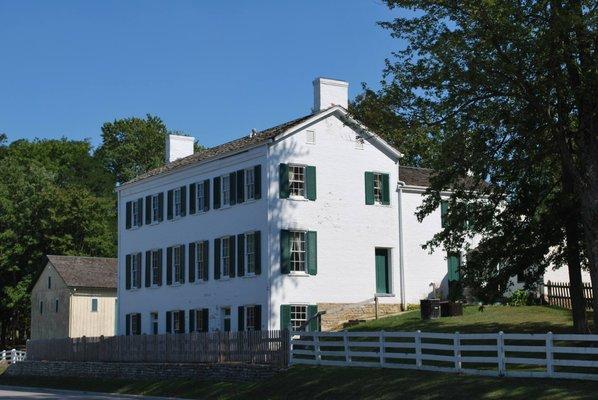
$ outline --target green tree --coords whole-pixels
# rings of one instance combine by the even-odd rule
[[[408,43],[387,64],[385,72],[388,82],[382,91],[398,115],[413,125],[427,127],[434,132],[439,146],[429,163],[437,171],[418,216],[421,220],[439,206],[441,190],[453,188],[446,228],[426,244],[433,248],[441,245],[450,250],[466,246],[472,235],[481,234],[483,238],[475,250],[469,254],[464,274],[470,286],[480,288],[479,295],[488,297],[501,292],[510,276],[523,272],[529,284],[535,281],[549,265],[567,263],[573,292],[573,313],[576,330],[586,330],[580,286],[582,265],[587,262],[592,278],[594,294],[594,323],[598,326],[598,122],[597,9],[595,1],[525,0],[447,2],[439,0],[387,0],[388,7],[410,10],[392,21],[380,23],[395,37]]]

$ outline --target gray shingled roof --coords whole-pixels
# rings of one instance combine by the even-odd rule
[[[426,187],[430,186],[430,178],[434,170],[428,168],[424,168],[405,166],[400,166],[399,171],[399,180],[405,182],[405,185]]]
[[[47,258],[68,287],[108,288],[116,289],[117,285],[117,258],[88,257],[72,256],[48,255]]]
[[[138,176],[126,183],[127,184],[135,182],[170,171],[174,170],[210,159],[232,154],[239,152],[266,142],[296,125],[300,124],[320,112],[309,114],[287,122],[256,133],[250,136],[249,135],[211,148],[203,150],[146,172]]]

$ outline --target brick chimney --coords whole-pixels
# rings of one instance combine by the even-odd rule
[[[172,162],[178,159],[186,157],[194,153],[194,138],[189,136],[177,135],[171,135],[173,134],[167,136],[166,140],[165,159],[166,163]]]

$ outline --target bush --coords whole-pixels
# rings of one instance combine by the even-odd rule
[[[511,306],[524,306],[533,304],[533,297],[531,293],[527,291],[523,290],[516,290],[507,300],[507,304]]]

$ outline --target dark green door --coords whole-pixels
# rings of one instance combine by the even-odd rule
[[[376,280],[376,293],[390,293],[389,266],[389,249],[376,249],[375,254]]]

